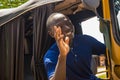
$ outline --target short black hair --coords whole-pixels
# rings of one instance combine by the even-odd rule
[[[50,32],[52,32],[52,27],[57,26],[58,26],[64,29],[64,25],[67,25],[70,29],[71,27],[71,29],[74,33],[74,26],[68,16],[65,15],[61,13],[52,13],[48,18],[46,24],[47,30]]]

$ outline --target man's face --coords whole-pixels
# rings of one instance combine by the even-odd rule
[[[62,31],[62,33],[64,36],[65,37],[70,37],[68,38],[73,39],[74,35],[74,30],[75,32],[74,27],[70,20],[69,20],[65,18],[64,20],[59,22],[60,23],[56,23],[56,26],[60,27]]]

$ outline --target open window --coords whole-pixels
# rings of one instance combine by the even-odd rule
[[[103,35],[100,31],[99,26],[99,21],[97,17],[94,17],[89,19],[85,21],[84,21],[81,23],[82,27],[83,36],[85,33],[85,35],[89,35],[95,38],[102,43],[104,43],[104,40]],[[101,56],[96,55],[92,55],[92,59],[91,68],[93,72],[97,77],[102,78],[107,78],[107,73],[105,72],[106,70],[106,64],[105,55],[99,55]]]

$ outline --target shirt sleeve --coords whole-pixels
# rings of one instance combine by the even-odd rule
[[[57,63],[59,52],[58,48],[56,44],[53,44],[49,50],[45,53],[44,59],[44,63],[46,71],[47,71],[48,78],[49,80],[51,76],[52,77],[55,71],[55,68]]]
[[[97,55],[104,54],[105,54],[106,50],[106,48],[105,44],[102,43],[96,39],[90,36],[87,37],[90,39],[86,39],[90,41],[88,41],[91,45],[93,54]]]

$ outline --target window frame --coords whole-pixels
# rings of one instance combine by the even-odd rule
[[[118,22],[117,17],[115,10],[114,4],[114,0],[110,0],[110,5],[109,3],[110,9],[110,11],[111,15],[110,13],[112,25],[113,36],[117,44],[120,45],[120,31]]]

